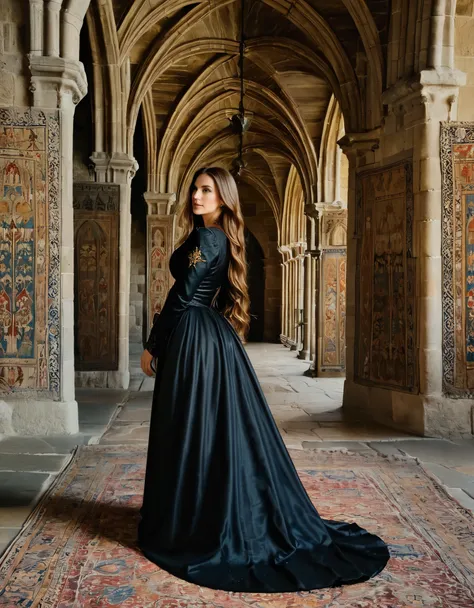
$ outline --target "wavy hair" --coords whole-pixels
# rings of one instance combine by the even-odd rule
[[[223,204],[218,223],[229,239],[231,257],[228,272],[228,284],[224,292],[219,294],[220,306],[224,315],[229,321],[243,341],[245,341],[250,323],[250,304],[247,281],[247,267],[243,217],[240,204],[237,186],[235,180],[227,170],[217,167],[199,169],[193,177],[187,198],[178,215],[179,224],[183,232],[179,241],[178,246],[184,242],[195,227],[200,224],[201,219],[194,215],[192,208],[192,196],[197,178],[204,174],[212,178],[216,186],[219,197]]]

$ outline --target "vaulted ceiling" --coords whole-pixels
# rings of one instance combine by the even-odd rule
[[[348,131],[367,130],[379,125],[380,119],[380,96],[384,83],[390,0],[246,0],[245,29],[246,38],[244,67],[245,109],[252,119],[250,129],[244,134],[244,159],[246,166],[241,177],[264,196],[278,218],[282,215],[287,182],[292,166],[296,169],[304,196],[309,198],[317,186],[321,140],[331,95],[336,96]],[[196,167],[217,163],[229,166],[238,152],[238,138],[230,127],[230,118],[238,112],[240,94],[239,49],[241,0],[209,0],[192,3],[180,0],[93,0],[88,21],[96,48],[95,59],[104,54],[122,71],[128,71],[129,88],[123,114],[126,125],[125,139],[132,136],[141,108],[144,117],[148,156],[149,188],[160,192],[176,192],[186,185]]]

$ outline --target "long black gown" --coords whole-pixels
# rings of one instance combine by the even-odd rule
[[[154,393],[143,503],[138,533],[139,546],[146,557],[167,571],[190,582],[216,589],[246,592],[282,592],[314,589],[364,581],[380,572],[390,558],[385,542],[356,525],[322,519],[305,491],[272,416],[252,366],[237,334],[226,318],[211,305],[218,288],[226,284],[230,252],[226,234],[218,228],[196,227],[183,245],[174,252],[170,261],[170,270],[176,280],[146,346],[159,360]]]

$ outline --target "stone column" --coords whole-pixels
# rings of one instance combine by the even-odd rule
[[[319,324],[319,265],[320,261],[319,238],[319,214],[317,206],[313,203],[310,203],[305,206],[305,213],[310,223],[310,235],[308,239],[308,248],[307,253],[310,257],[309,265],[311,273],[311,315],[312,319],[311,326],[311,335],[310,339],[311,349],[310,355],[311,363],[310,367],[305,374],[311,376],[317,375],[315,371],[318,369],[318,346]]]
[[[289,346],[288,342],[289,336],[289,300],[290,302],[289,293],[289,264],[288,262],[290,250],[287,246],[283,245],[278,248],[278,250],[282,256],[282,296],[281,319],[281,329],[280,340],[285,346]]]
[[[316,203],[319,218],[318,225],[318,237],[320,257],[320,267],[318,287],[319,294],[318,305],[318,332],[317,336],[318,348],[318,364],[314,371],[318,376],[333,377],[343,376],[345,372],[345,302],[344,297],[346,257],[347,227],[347,211],[337,203]]]
[[[294,256],[294,251],[292,247],[292,256],[290,260],[290,280],[289,291],[290,299],[289,322],[289,334],[290,350],[297,350],[297,323],[298,321],[296,311],[297,307],[298,289],[298,277],[297,260]]]
[[[452,68],[440,68],[422,71],[412,82],[396,85],[384,93],[384,101],[394,113],[397,108],[399,122],[413,133],[413,186],[414,204],[413,253],[417,266],[417,302],[419,395],[394,395],[392,401],[392,415],[395,423],[429,436],[472,432],[472,422],[471,418],[472,402],[468,399],[451,399],[443,393],[443,277],[441,244],[443,239],[440,146],[440,122],[453,120],[456,110],[459,87],[466,83],[466,75]]]
[[[296,342],[297,342],[298,358],[303,347],[304,333],[304,320],[305,298],[305,268],[304,253],[299,253],[297,257],[298,280],[297,303],[297,335]]]
[[[146,302],[148,329],[147,334],[151,328],[154,314],[160,312],[172,282],[172,278],[168,266],[169,258],[173,250],[176,239],[175,212],[176,195],[172,193],[163,193],[145,192],[144,197],[148,206],[147,225],[147,269]]]
[[[311,266],[311,283],[312,287],[311,294],[311,307],[310,311],[311,321],[311,343],[310,359],[311,361],[310,372],[313,368],[316,356],[317,336],[317,327],[316,322],[317,306],[317,302],[316,298],[317,294],[316,289],[317,267],[319,258],[315,254],[314,250],[310,250]]]
[[[312,328],[311,309],[312,280],[311,263],[311,256],[308,252],[304,257],[304,295],[303,342],[301,351],[299,353],[298,358],[305,360],[309,359],[310,354],[311,332]]]
[[[47,111],[56,110],[60,115],[60,127],[59,134],[61,154],[59,160],[60,177],[59,194],[59,217],[55,219],[60,223],[59,259],[60,263],[60,333],[59,396],[53,400],[38,398],[30,399],[18,397],[15,401],[14,423],[14,432],[22,434],[76,433],[78,429],[78,416],[74,385],[74,277],[72,183],[72,158],[73,124],[75,107],[87,91],[87,82],[83,66],[79,61],[53,56],[31,54],[29,57],[31,76],[32,107]]]
[[[309,360],[311,356],[311,346],[312,332],[314,331],[313,312],[314,299],[313,296],[314,289],[312,268],[311,247],[314,240],[314,223],[310,216],[306,215],[306,232],[307,236],[306,251],[304,255],[304,308],[303,345],[298,357],[304,360]],[[306,205],[305,212],[306,214]]]
[[[109,154],[101,152],[94,152],[90,157],[95,166],[96,176],[96,181],[106,183],[118,185],[120,190],[119,264],[118,320],[118,370],[107,371],[106,384],[107,388],[128,388],[130,380],[129,359],[129,315],[131,251],[131,182],[138,168],[137,160],[124,153]],[[82,372],[81,376],[88,373]]]
[[[371,133],[347,134],[340,142],[348,156],[350,165],[349,179],[347,297],[347,373],[344,391],[344,408],[349,412],[422,435],[441,436],[472,433],[471,400],[459,398],[455,400],[443,392],[443,278],[441,245],[443,237],[440,152],[440,122],[455,119],[458,87],[465,82],[465,76],[456,70],[439,67],[421,72],[409,80],[400,81],[384,93],[383,102],[388,108],[382,128]],[[376,255],[393,259],[403,251],[398,281],[402,288],[395,294],[401,303],[396,311],[400,322],[395,329],[389,322],[392,310],[373,310],[374,296],[356,301],[356,284],[370,281],[370,268]],[[392,245],[386,241],[391,225],[396,227]],[[381,297],[387,298],[391,292],[380,282]],[[357,266],[357,246],[359,242],[359,262],[364,264],[364,273]],[[389,326],[394,336],[382,332]],[[384,183],[385,193],[377,184]],[[368,344],[360,350],[363,339]],[[378,330],[375,340],[369,337]],[[396,329],[403,322],[403,331]]]

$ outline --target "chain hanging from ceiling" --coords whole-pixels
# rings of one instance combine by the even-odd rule
[[[245,115],[244,98],[244,66],[245,44],[245,33],[246,11],[245,0],[241,0],[241,24],[239,52],[240,91],[239,112],[230,119],[232,131],[239,136],[239,141],[238,156],[232,162],[232,167],[231,171],[234,177],[239,177],[245,166],[243,159],[243,136],[250,126],[250,118]]]

